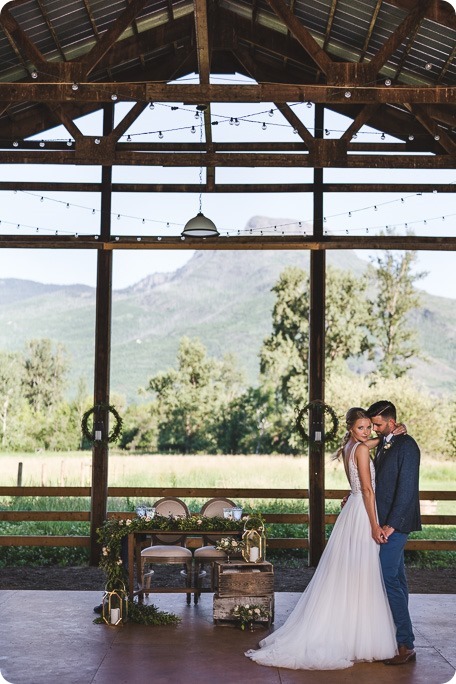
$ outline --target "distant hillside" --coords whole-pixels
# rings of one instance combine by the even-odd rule
[[[309,258],[308,252],[288,251],[210,251],[196,253],[185,266],[170,274],[154,274],[123,290],[113,291],[112,374],[111,391],[125,395],[130,401],[138,399],[138,388],[145,387],[150,376],[174,364],[177,347],[181,336],[200,337],[212,355],[220,356],[230,352],[236,355],[250,383],[256,383],[258,374],[258,354],[262,341],[271,329],[272,288],[282,270],[290,264],[308,268]],[[90,389],[93,382],[93,360],[95,293],[93,288],[78,285],[66,286],[45,285],[28,281],[8,279],[0,281],[0,349],[19,350],[29,338],[48,337],[64,344],[70,355],[72,365],[71,386],[75,389],[78,377],[84,376]],[[434,391],[448,391],[456,386],[456,301],[423,294],[423,307],[414,317],[425,353],[431,363],[417,362],[415,377]],[[351,251],[329,251],[328,264],[361,275],[367,266]]]

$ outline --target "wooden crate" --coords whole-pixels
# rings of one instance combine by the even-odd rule
[[[270,612],[270,618],[264,617],[257,620],[257,622],[263,622],[272,625],[274,618],[274,595],[264,596],[243,596],[221,597],[215,593],[213,601],[213,614],[214,622],[225,621],[236,621],[232,614],[232,610],[238,605],[253,605],[260,606],[266,609]]]
[[[243,561],[228,563],[221,561],[216,561],[215,566],[215,578],[216,590],[219,597],[253,596],[257,597],[262,596],[269,596],[273,595],[274,589],[274,574],[272,564],[266,561],[254,564]]]

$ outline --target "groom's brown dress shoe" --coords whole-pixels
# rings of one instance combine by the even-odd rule
[[[386,665],[402,665],[416,660],[416,653],[414,649],[409,649],[403,645],[398,646],[398,654],[392,658],[382,661]]]

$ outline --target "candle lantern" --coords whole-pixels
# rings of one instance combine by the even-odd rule
[[[127,621],[128,617],[128,595],[125,588],[125,585],[121,584],[114,587],[112,583],[108,583],[106,586],[102,602],[102,618],[107,625],[117,626]]]
[[[242,551],[242,554],[245,561],[254,563],[264,561],[266,556],[266,537],[264,531],[264,524],[260,517],[251,516],[245,522],[243,535],[244,547]]]

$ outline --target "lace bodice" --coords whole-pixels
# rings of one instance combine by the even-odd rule
[[[350,452],[348,459],[347,467],[348,475],[352,493],[355,494],[361,492],[361,485],[357,465],[354,457],[357,446],[361,443],[356,442]],[[370,470],[372,487],[375,492],[375,471],[374,466],[372,460],[370,460]]]

